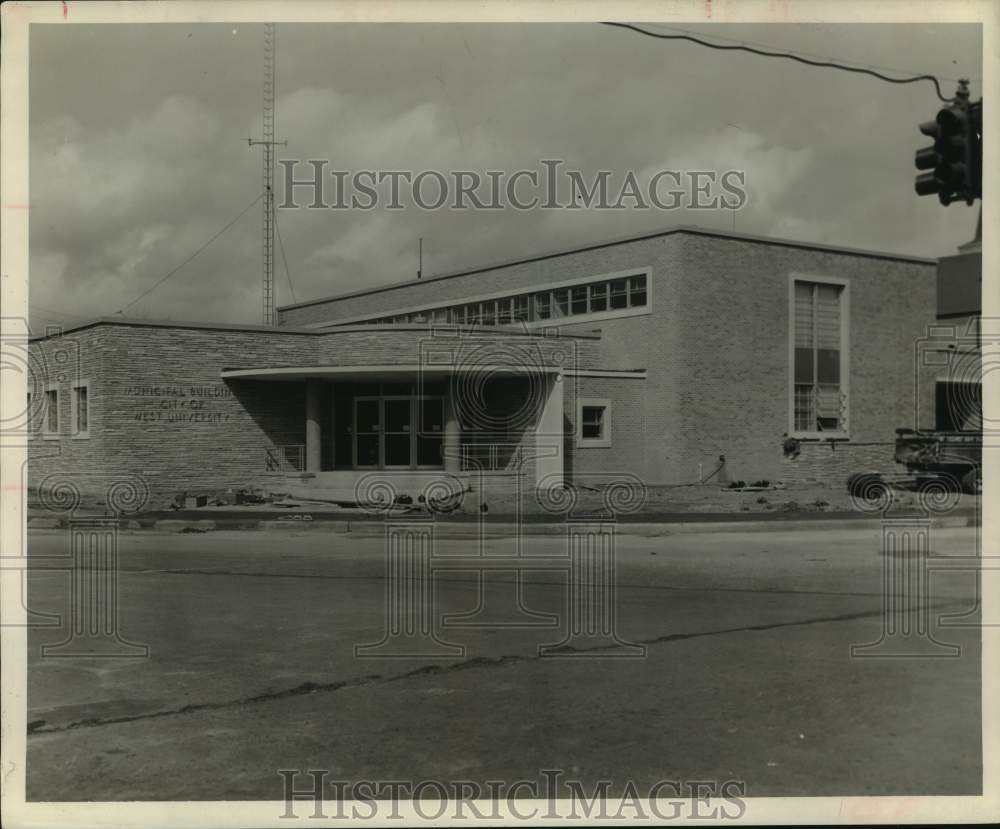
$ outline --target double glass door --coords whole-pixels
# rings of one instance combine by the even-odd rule
[[[354,465],[359,468],[442,468],[443,397],[388,396],[355,397],[354,422],[355,445]]]

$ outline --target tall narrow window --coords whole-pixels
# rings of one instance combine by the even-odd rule
[[[542,320],[548,320],[551,316],[551,296],[549,292],[543,292],[535,295],[535,319]]]
[[[82,382],[72,385],[71,412],[73,436],[83,438],[89,437],[89,388],[87,383]]]
[[[59,433],[59,393],[58,388],[54,387],[46,390],[45,395],[45,402],[44,425],[43,434],[47,436],[57,436]]]
[[[794,430],[804,432],[846,432],[846,399],[841,375],[842,353],[845,345],[842,341],[842,286],[796,280],[794,288],[794,389],[793,415]]]

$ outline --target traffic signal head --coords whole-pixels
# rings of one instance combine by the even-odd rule
[[[941,184],[934,172],[942,161],[942,157],[939,151],[938,142],[941,136],[941,128],[936,120],[921,123],[918,131],[935,141],[934,145],[917,150],[915,157],[915,165],[918,170],[928,170],[932,171],[917,176],[915,183],[915,189],[918,195],[929,195],[941,192]]]
[[[970,189],[969,173],[971,167],[970,160],[969,119],[966,105],[957,104],[939,111],[936,120],[940,130],[940,134],[935,144],[935,148],[941,159],[935,170],[935,175],[949,191],[964,196]]]
[[[923,172],[915,178],[915,189],[918,195],[937,194],[942,204],[947,205],[956,200],[966,200],[969,204],[982,194],[978,155],[981,151],[980,138],[981,128],[976,127],[976,116],[981,110],[978,104],[969,105],[967,90],[960,86],[960,91],[952,104],[940,110],[934,120],[919,125],[919,131],[935,141],[933,146],[920,149],[915,154],[915,167]]]

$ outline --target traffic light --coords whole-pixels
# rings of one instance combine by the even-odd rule
[[[969,106],[969,137],[971,164],[971,197],[982,199],[982,100]]]
[[[960,81],[954,101],[939,112],[934,120],[920,124],[920,132],[934,140],[934,146],[918,149],[914,162],[918,170],[931,170],[918,176],[914,185],[918,196],[928,196],[935,192],[942,205],[950,204],[954,201],[963,200],[970,204],[976,199],[982,197],[982,123],[983,101],[970,105],[968,81]]]
[[[921,124],[919,128],[920,132],[934,140],[934,145],[916,151],[915,164],[918,170],[928,170],[916,177],[915,188],[918,195],[936,194],[943,205],[962,199],[972,202],[972,143],[970,133],[971,122],[967,103],[960,101],[939,111],[935,120]]]
[[[981,196],[981,101],[970,105],[967,84],[962,81],[953,103],[939,111],[934,121],[925,122],[919,126],[919,131],[934,140],[933,146],[916,150],[915,165],[918,170],[925,171],[916,177],[915,190],[919,196],[937,194],[943,206],[957,200],[964,200],[969,204]]]
[[[936,176],[935,170],[943,160],[943,156],[939,151],[939,144],[941,133],[940,128],[936,120],[922,123],[919,127],[920,132],[934,140],[934,145],[917,150],[915,158],[915,165],[918,170],[932,170],[917,176],[915,182],[915,189],[918,195],[930,195],[938,192],[943,203],[948,204],[950,199],[942,193],[942,183]]]

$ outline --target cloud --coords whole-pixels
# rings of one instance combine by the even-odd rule
[[[330,170],[539,170],[543,158],[562,158],[588,176],[607,168],[619,182],[630,169],[642,180],[662,169],[745,170],[750,202],[736,217],[737,231],[930,256],[949,254],[975,230],[975,210],[914,196],[912,154],[921,141],[915,125],[933,116],[937,104],[926,88],[892,86],[856,76],[646,39],[595,25],[281,25],[279,35],[277,124],[283,158],[328,158]],[[31,47],[31,302],[79,316],[111,313],[146,291],[225,226],[261,191],[261,151],[245,140],[260,133],[260,26],[196,26],[33,27]],[[425,238],[425,274],[682,223],[728,229],[734,217],[727,211],[428,211],[412,208],[401,211],[283,210],[277,218],[298,299],[413,278],[418,237]],[[255,322],[260,316],[261,210],[258,206],[131,310],[135,314]],[[904,68],[917,53],[925,71],[981,76],[981,33],[970,27],[713,27],[729,36]],[[276,278],[279,302],[291,301],[280,252]]]

